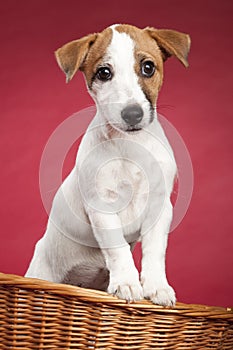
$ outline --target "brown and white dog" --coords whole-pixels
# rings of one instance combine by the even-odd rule
[[[163,79],[163,62],[170,56],[175,56],[187,67],[187,58],[190,47],[190,39],[188,35],[172,30],[155,29],[150,27],[142,29],[129,25],[114,25],[102,31],[68,43],[56,51],[56,58],[69,83],[79,68],[84,73],[89,91],[96,104],[97,112],[82,140],[77,156],[76,165],[55,196],[46,231],[41,240],[37,243],[33,257],[26,276],[57,282],[71,283],[80,286],[105,290],[129,301],[147,298],[158,304],[169,306],[175,303],[175,292],[168,283],[165,270],[165,256],[173,209],[170,200],[176,169],[176,164],[171,147],[157,118],[156,103]],[[137,240],[142,242],[142,269],[140,277],[133,261],[131,250]]]

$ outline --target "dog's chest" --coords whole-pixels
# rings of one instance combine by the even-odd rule
[[[102,199],[108,202],[113,203],[121,198],[125,203],[125,198],[131,199],[130,202],[134,202],[146,192],[148,191],[146,175],[143,170],[139,168],[137,164],[132,161],[128,159],[114,159],[103,165],[99,171],[96,179],[97,181],[96,183],[99,194]]]
[[[122,227],[125,234],[131,233],[139,231],[142,220],[142,214],[145,213],[145,209],[147,202],[149,191],[149,186],[148,179],[144,170],[141,168],[131,160],[125,159],[116,160],[116,159],[105,164],[100,170],[98,175],[96,184],[98,193],[100,198],[107,203],[109,203],[114,213],[117,213],[121,221]]]

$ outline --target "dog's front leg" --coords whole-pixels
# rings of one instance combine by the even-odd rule
[[[96,212],[91,212],[89,216],[93,231],[99,246],[105,258],[107,268],[110,276],[109,281],[109,285],[107,290],[110,294],[114,294],[121,298],[130,301],[143,299],[143,291],[139,279],[139,275],[134,263],[129,244],[125,240],[119,217],[115,214],[108,214]]]
[[[174,290],[168,283],[166,276],[165,262],[165,258],[167,245],[168,235],[172,218],[173,207],[168,199],[158,222],[146,232],[142,236],[142,262],[141,281],[143,289],[143,293],[145,298],[152,300],[153,303],[165,306],[171,306],[175,304],[176,299]]]

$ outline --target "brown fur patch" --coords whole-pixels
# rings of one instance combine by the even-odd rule
[[[135,44],[134,54],[136,63],[135,64],[135,69],[136,73],[139,78],[139,83],[146,96],[153,106],[155,106],[160,88],[162,84],[163,78],[163,61],[162,54],[157,44],[153,38],[149,35],[147,31],[138,28],[130,25],[119,25],[114,28],[120,33],[126,33],[131,37]],[[141,61],[148,60],[152,61],[155,65],[156,69],[155,74],[150,78],[143,77],[141,73]]]
[[[90,87],[91,85],[93,75],[97,67],[101,62],[106,51],[107,47],[110,43],[112,36],[112,31],[109,27],[102,32],[97,34],[91,34],[80,39],[72,41],[64,45],[55,52],[56,59],[60,67],[66,75],[67,83],[71,80],[77,71],[78,69],[82,70],[85,74],[88,86]]]
[[[110,28],[106,28],[105,30],[100,33],[98,33],[98,35],[95,41],[91,47],[82,66],[81,70],[84,72],[89,89],[90,87],[91,89],[92,80],[98,66],[103,62],[103,58],[110,43],[112,38],[112,31]]]
[[[165,60],[172,55],[176,57],[185,67],[188,67],[188,54],[190,49],[191,41],[190,36],[187,34],[175,31],[176,30],[162,29],[158,29],[147,27],[149,28],[145,28],[149,35],[157,41],[157,43],[162,51]]]
[[[91,34],[80,39],[72,41],[64,45],[55,52],[55,56],[60,67],[66,75],[66,81],[68,82],[72,79],[76,72],[82,65],[88,52],[90,47],[97,37],[97,34]]]

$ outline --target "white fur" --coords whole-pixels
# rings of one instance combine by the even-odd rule
[[[133,41],[126,33],[119,33],[113,29],[113,38],[102,61],[111,65],[114,71],[114,79],[103,84],[95,82],[91,93],[97,104],[97,113],[84,136],[77,155],[76,165],[55,196],[46,231],[42,239],[37,243],[34,255],[26,276],[40,278],[56,282],[64,281],[66,274],[76,266],[86,265],[109,270],[109,278],[108,293],[114,293],[127,300],[138,300],[146,297],[159,304],[168,305],[175,303],[175,294],[167,281],[165,271],[165,257],[167,238],[172,217],[172,208],[170,199],[176,168],[173,153],[161,126],[155,116],[153,123],[149,124],[150,107],[140,86],[134,68]],[[145,113],[141,123],[142,130],[132,134],[122,131],[126,127],[121,118],[121,110],[130,103],[139,103]],[[142,270],[140,279],[132,258],[130,247],[140,238],[142,245]],[[114,137],[109,137],[107,122],[111,124],[115,131]]]

